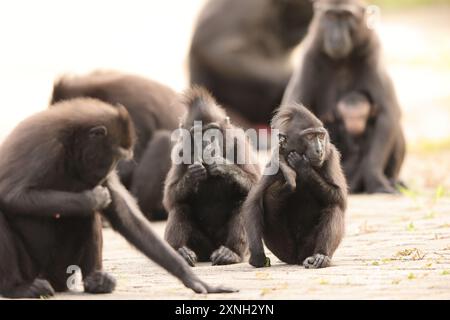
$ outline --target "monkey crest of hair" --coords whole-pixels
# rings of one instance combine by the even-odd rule
[[[194,121],[201,121],[204,123],[219,122],[223,122],[227,117],[225,112],[222,107],[219,106],[216,101],[210,93],[205,89],[198,86],[194,86],[185,92],[183,96],[183,103],[187,106],[188,110],[182,121],[183,127],[188,128],[192,127],[194,125]]]
[[[296,103],[291,104],[282,106],[278,109],[271,122],[271,126],[273,129],[277,129],[282,132],[287,129],[288,125],[293,122],[299,124],[299,127],[296,129],[302,130],[313,127],[322,127],[323,125],[321,121],[310,111],[304,106]],[[296,120],[303,120],[301,121],[294,121]]]

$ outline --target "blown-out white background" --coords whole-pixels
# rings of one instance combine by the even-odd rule
[[[116,69],[138,73],[162,82],[179,91],[186,87],[186,59],[191,33],[199,10],[205,0],[117,0],[113,1],[99,0],[93,1],[18,0],[0,2],[0,141],[21,119],[34,112],[46,108],[54,78],[65,72],[83,73],[98,68]],[[450,6],[441,7],[405,9],[392,13],[383,13],[378,29],[383,42],[390,72],[393,76],[404,112],[405,132],[410,143],[424,139],[445,139],[450,137],[450,51]],[[427,116],[422,113],[426,108]]]

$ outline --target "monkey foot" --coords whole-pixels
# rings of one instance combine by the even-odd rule
[[[212,265],[225,265],[238,263],[242,261],[241,257],[237,254],[228,248],[224,246],[221,246],[221,247],[213,252],[210,258],[212,262]]]
[[[90,293],[96,294],[109,293],[113,292],[116,286],[116,280],[112,276],[107,273],[101,271],[97,271],[87,276],[84,280],[84,288],[85,292]]]
[[[303,261],[303,266],[308,269],[323,268],[330,266],[331,262],[331,259],[327,256],[320,254],[316,254],[307,258]]]
[[[182,247],[178,249],[178,253],[183,257],[190,266],[194,267],[197,261],[197,257],[194,251],[185,246]]]
[[[55,291],[51,285],[47,280],[41,279],[35,279],[31,284],[14,288],[14,289],[4,293],[3,296],[7,298],[28,298],[30,299],[47,298],[55,295]]]
[[[271,263],[270,258],[266,257],[265,254],[264,254],[256,256],[254,255],[252,255],[250,256],[249,263],[253,266],[257,268],[266,267],[270,267],[271,265]]]

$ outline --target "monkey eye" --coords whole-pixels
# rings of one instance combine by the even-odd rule
[[[325,138],[325,133],[318,133],[317,135],[320,140],[326,139]]]
[[[313,140],[315,136],[315,134],[311,133],[310,133],[306,135],[307,140]]]
[[[90,137],[94,138],[95,137],[102,137],[107,135],[107,128],[104,126],[98,126],[91,128],[89,132]]]

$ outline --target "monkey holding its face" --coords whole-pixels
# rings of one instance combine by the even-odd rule
[[[282,261],[291,264],[302,264],[307,268],[319,268],[329,266],[334,252],[338,246],[344,234],[344,213],[346,208],[347,188],[346,181],[340,166],[339,153],[329,141],[328,134],[323,125],[306,107],[295,104],[280,107],[272,122],[273,128],[280,130],[280,148],[274,153],[272,161],[278,161],[280,170],[274,174],[265,174],[252,190],[244,204],[243,213],[251,254],[249,263],[256,267],[270,266],[270,262],[264,253],[263,240],[267,247]]]
[[[189,110],[182,123],[183,128],[190,131],[186,145],[194,145],[194,163],[187,163],[173,164],[166,180],[166,186],[164,196],[164,204],[169,214],[165,237],[169,244],[193,267],[197,261],[211,261],[213,265],[223,265],[241,262],[247,247],[241,212],[241,207],[248,193],[260,176],[259,168],[256,161],[251,161],[254,157],[252,148],[243,131],[231,125],[223,109],[219,107],[211,96],[205,90],[194,88],[186,94],[186,104]],[[223,141],[209,141],[205,137],[211,129],[222,135]],[[200,142],[195,139],[197,129],[200,134]],[[184,143],[178,143],[174,148],[178,150]],[[243,164],[236,159],[244,159]],[[206,159],[206,155],[213,155]],[[195,123],[201,121],[200,125]],[[213,154],[214,150],[219,152]]]

